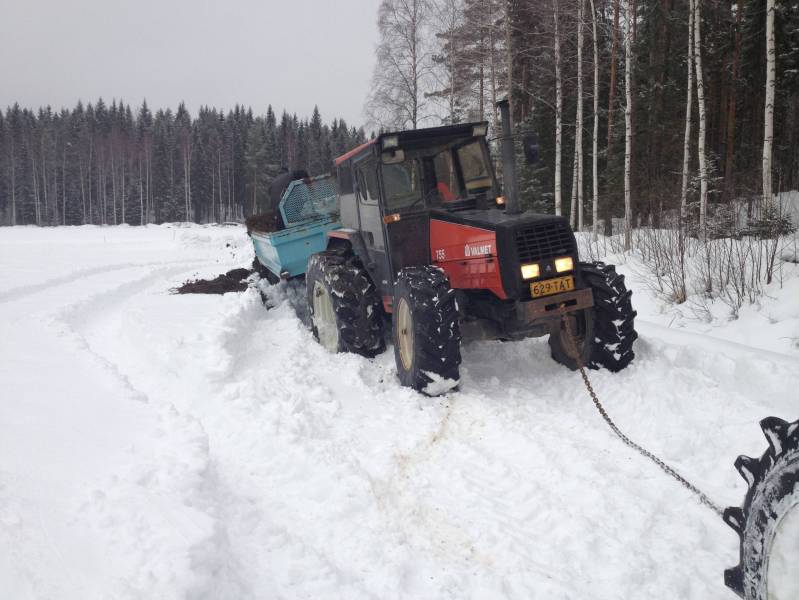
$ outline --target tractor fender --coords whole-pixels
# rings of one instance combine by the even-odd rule
[[[341,228],[327,232],[328,236],[326,250],[351,250],[361,261],[363,265],[366,265],[370,275],[374,278],[372,271],[368,266],[371,260],[368,254],[366,246],[360,232],[353,229]]]

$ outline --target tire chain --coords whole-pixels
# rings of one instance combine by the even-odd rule
[[[721,507],[714,502],[703,492],[690,482],[672,467],[647,449],[635,442],[622,432],[610,417],[594,390],[586,372],[585,366],[577,349],[577,344],[572,327],[572,321],[564,314],[562,318],[567,340],[567,352],[576,362],[586,388],[595,406],[605,422],[620,440],[626,445],[650,460],[662,470],[698,497],[700,503],[706,506],[722,517],[724,512]]]

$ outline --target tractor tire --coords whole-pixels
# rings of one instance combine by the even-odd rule
[[[606,368],[614,373],[626,368],[634,358],[633,343],[638,336],[634,328],[634,320],[637,313],[633,310],[630,298],[633,292],[626,288],[623,275],[617,274],[614,266],[597,262],[595,263],[580,263],[581,274],[593,293],[594,307],[580,312],[570,314],[566,317],[572,320],[572,330],[575,334],[581,361],[587,367],[593,369]],[[566,340],[563,320],[553,327],[549,337],[550,348],[553,359],[573,370],[578,368],[577,362],[568,351],[569,347]]]
[[[441,395],[459,384],[459,366],[461,362],[460,345],[461,339],[455,293],[450,287],[446,274],[436,267],[428,265],[401,269],[394,290],[393,338],[398,377],[402,385],[412,388],[430,396]]]
[[[783,600],[799,598],[799,579],[796,574],[796,566],[799,562],[799,421],[789,423],[775,417],[768,417],[759,423],[770,446],[759,459],[740,455],[734,465],[749,487],[742,507],[729,507],[724,512],[724,520],[740,537],[739,565],[725,571],[725,584],[745,600]]]
[[[252,270],[256,272],[262,279],[266,279],[272,286],[280,282],[280,278],[275,275],[264,266],[260,262],[257,257],[254,257],[252,265]]]
[[[306,274],[306,293],[312,333],[317,341],[331,352],[349,352],[372,358],[385,350],[381,301],[377,290],[359,259],[350,252],[336,250],[317,253],[309,258]]]

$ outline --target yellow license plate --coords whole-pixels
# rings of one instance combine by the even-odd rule
[[[551,295],[563,292],[571,291],[575,289],[573,276],[565,276],[552,279],[536,282],[530,284],[531,294],[533,298]]]

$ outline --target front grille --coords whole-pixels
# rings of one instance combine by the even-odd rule
[[[520,263],[524,264],[567,255],[577,255],[573,237],[568,224],[561,222],[549,222],[529,226],[516,231],[516,240]]]

